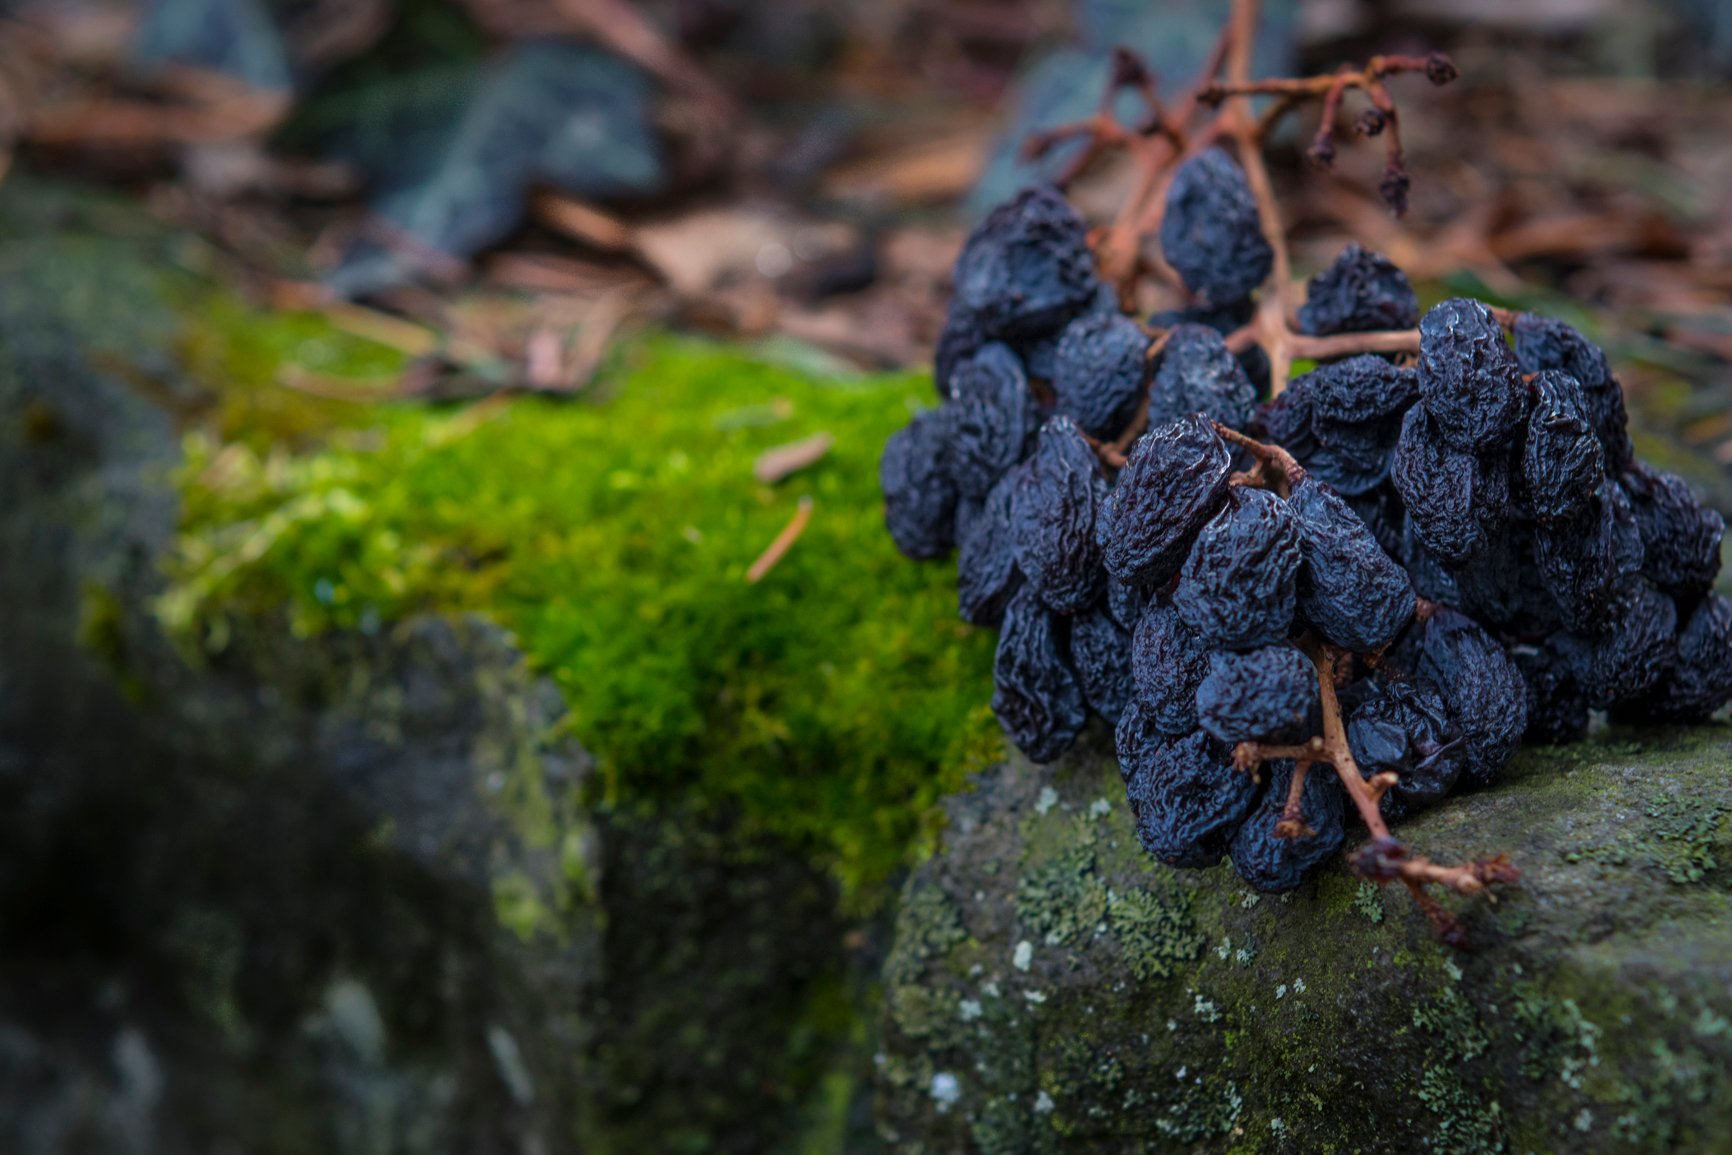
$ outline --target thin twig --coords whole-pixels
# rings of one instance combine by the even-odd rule
[[[757,584],[776,566],[789,551],[804,531],[812,515],[813,501],[810,495],[801,496],[795,512],[787,524],[747,571],[745,580],[750,584]]]

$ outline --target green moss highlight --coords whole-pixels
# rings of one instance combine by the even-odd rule
[[[1709,877],[1720,865],[1716,850],[1729,808],[1717,801],[1681,797],[1671,794],[1659,794],[1646,800],[1642,810],[1644,820],[1637,830],[1620,832],[1613,842],[1591,846],[1569,853],[1569,861],[1594,861],[1616,866],[1639,865],[1660,871],[1671,882],[1679,884],[1698,883]]]
[[[695,341],[652,337],[626,352],[599,405],[520,398],[479,407],[358,406],[322,447],[302,448],[299,424],[254,396],[266,390],[256,369],[325,336],[294,317],[213,359],[256,366],[228,388],[215,431],[188,438],[184,524],[159,614],[178,636],[219,651],[239,620],[279,614],[303,637],[332,629],[374,630],[417,611],[484,612],[510,629],[532,662],[565,691],[576,736],[598,756],[608,805],[652,807],[670,795],[737,812],[746,821],[812,849],[857,896],[931,845],[938,799],[1003,750],[989,713],[991,636],[957,620],[951,566],[911,564],[897,554],[882,527],[875,465],[884,440],[931,396],[922,376],[827,377]],[[823,430],[837,439],[825,460],[772,489],[752,479],[752,462],[764,450]],[[805,498],[815,503],[807,532],[761,584],[747,584],[744,572]]]
[[[266,311],[250,308],[228,296],[190,290],[178,353],[187,374],[213,388],[215,434],[224,442],[236,441],[263,452],[278,444],[311,446],[337,430],[360,426],[374,414],[372,408],[329,395],[388,398],[409,361],[402,352],[341,329],[325,313],[295,311]]]

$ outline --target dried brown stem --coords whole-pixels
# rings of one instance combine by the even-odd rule
[[[1258,441],[1219,422],[1211,422],[1217,433],[1226,441],[1250,452],[1257,460],[1267,479],[1266,484],[1285,497],[1306,475],[1305,470],[1291,454],[1280,446]]]
[[[1423,890],[1436,885],[1463,896],[1484,893],[1490,884],[1515,882],[1520,874],[1504,855],[1449,867],[1410,854],[1406,846],[1391,835],[1378,806],[1384,793],[1399,781],[1397,774],[1385,772],[1367,780],[1357,766],[1345,733],[1345,724],[1336,688],[1337,674],[1348,655],[1336,646],[1307,639],[1302,644],[1318,669],[1323,733],[1300,745],[1278,745],[1241,742],[1233,750],[1234,767],[1242,772],[1253,772],[1264,760],[1294,759],[1296,766],[1276,835],[1285,838],[1304,837],[1307,829],[1301,809],[1304,773],[1315,763],[1332,766],[1371,837],[1349,860],[1353,870],[1363,878],[1381,884],[1398,881],[1406,885],[1440,937],[1456,946],[1466,942],[1458,922]]]

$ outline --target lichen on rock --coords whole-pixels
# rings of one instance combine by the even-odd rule
[[[1731,1124],[1732,1083],[1732,883],[1722,814],[1732,792],[1724,771],[1732,730],[1648,731],[1638,754],[1615,733],[1573,749],[1523,753],[1506,783],[1414,820],[1429,845],[1463,856],[1507,846],[1524,868],[1524,882],[1491,907],[1463,910],[1477,949],[1459,954],[1433,940],[1420,914],[1334,867],[1290,897],[1258,897],[1225,870],[1176,873],[1148,862],[1124,825],[1088,817],[1120,785],[1103,734],[1051,768],[1015,761],[980,775],[974,792],[949,800],[951,826],[937,855],[913,874],[906,893],[954,912],[953,946],[926,949],[887,975],[879,1097],[882,1132],[892,1151],[1155,1151],[1427,1151],[1468,1152],[1706,1150]],[[910,1030],[911,991],[922,1005],[970,1005],[982,1010],[942,1032]],[[959,1071],[958,1096],[940,1114],[919,1083],[935,1070]],[[1124,917],[1123,896],[1141,894],[1135,909],[1160,912],[1153,921]],[[1687,820],[1667,799],[1692,799]]]

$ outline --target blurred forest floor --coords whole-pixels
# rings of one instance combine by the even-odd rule
[[[310,311],[409,356],[409,370],[386,378],[353,378],[286,364],[280,387],[336,400],[583,392],[622,332],[657,325],[777,342],[863,368],[923,364],[942,319],[949,267],[976,210],[1020,181],[1015,141],[1092,108],[1112,45],[1142,49],[1170,93],[1183,85],[1226,10],[1223,0],[1036,0],[185,0],[0,0],[0,166],[121,186],[206,242],[182,258],[253,306]],[[1454,86],[1415,93],[1402,126],[1415,183],[1410,215],[1394,221],[1375,195],[1381,148],[1350,145],[1329,174],[1306,166],[1302,126],[1274,156],[1302,274],[1323,265],[1351,238],[1387,252],[1431,298],[1459,291],[1567,316],[1605,341],[1649,429],[1732,470],[1732,4],[1710,1],[1540,0],[1524,4],[1270,0],[1260,59],[1270,73],[1320,72],[1376,52],[1450,51],[1464,75]],[[1080,181],[1078,201],[1104,217],[1129,174],[1105,162]],[[1171,305],[1151,286],[1145,306]]]

